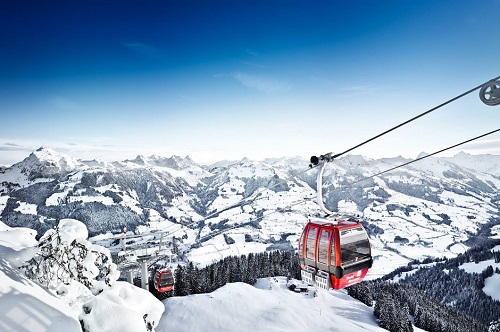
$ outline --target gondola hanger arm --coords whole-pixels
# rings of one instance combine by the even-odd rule
[[[319,166],[320,168],[318,172],[317,179],[317,202],[322,211],[328,216],[329,216],[335,213],[326,208],[323,199],[322,184],[323,186],[323,175],[325,167],[327,163],[334,160],[334,156],[333,158],[331,152],[318,157],[314,156],[311,157],[310,162],[311,162],[310,167],[314,167]]]

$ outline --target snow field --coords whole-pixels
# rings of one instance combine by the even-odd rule
[[[267,244],[256,242],[245,242],[244,235],[246,235],[239,230],[236,230],[225,233],[235,240],[235,244],[228,245],[225,241],[223,235],[219,235],[203,243],[202,247],[193,249],[189,252],[188,256],[189,260],[196,264],[200,269],[214,262],[216,262],[229,256],[234,256],[247,255],[250,253],[264,252],[269,245]]]
[[[498,226],[494,226],[491,230],[492,234],[495,234],[491,238],[500,239],[500,225],[496,225]]]
[[[37,205],[24,202],[19,202],[18,200],[19,206],[13,210],[24,214],[38,215],[37,214]]]
[[[485,285],[483,288],[483,292],[491,297],[496,300],[500,301],[500,274],[494,273],[492,276],[485,279]],[[495,263],[495,259],[491,259],[477,263],[471,262],[460,265],[459,267],[468,273],[477,273],[479,274],[489,266],[491,265],[494,271],[496,268],[500,269],[500,263]],[[491,249],[491,251],[500,251],[500,245]]]
[[[490,296],[494,299],[498,301],[500,301],[500,274],[493,274],[493,276],[489,277],[485,280],[485,285],[483,289],[484,293]]]

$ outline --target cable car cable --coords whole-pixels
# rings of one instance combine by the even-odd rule
[[[195,241],[195,244],[197,244],[205,241],[205,237],[209,236],[207,240],[223,233],[229,230],[230,230],[245,226],[253,222],[259,221],[269,216],[280,212],[278,211],[273,211],[273,212],[239,224],[236,224],[227,228],[213,232],[213,233],[206,235],[202,238],[199,239]],[[304,199],[299,201],[298,201],[288,205],[287,207],[291,207],[309,202],[309,201]]]
[[[422,113],[383,132],[359,144],[340,153],[336,154],[331,157],[333,159],[337,158],[347,153],[380,137],[411,122],[438,109],[471,93],[476,90],[480,89],[486,86],[493,86],[495,81],[499,80],[500,76],[488,81],[465,92],[451,99]]]

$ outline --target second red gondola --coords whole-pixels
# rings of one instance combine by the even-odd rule
[[[155,272],[154,279],[154,286],[157,291],[161,293],[172,292],[174,287],[174,279],[172,271],[169,269],[161,269],[163,270],[158,270]]]

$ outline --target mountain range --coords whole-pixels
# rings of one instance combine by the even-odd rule
[[[256,241],[271,246],[279,244],[294,248],[308,215],[316,215],[320,211],[316,202],[316,169],[309,169],[308,161],[300,157],[266,159],[262,161],[252,161],[245,158],[235,162],[222,161],[211,165],[199,165],[188,157],[139,156],[131,160],[112,162],[78,160],[50,149],[42,147],[12,166],[0,168],[0,221],[10,226],[20,226],[35,229],[40,237],[47,229],[54,227],[61,218],[75,218],[85,223],[91,236],[108,233],[120,233],[125,228],[135,234],[177,226],[189,244],[209,242],[217,236],[235,237],[244,234],[246,241]],[[401,157],[377,159],[370,159],[357,155],[348,155],[330,163],[325,171],[323,189],[326,205],[330,210],[361,215],[362,221],[370,236],[375,259],[384,262],[381,274],[406,263],[412,259],[441,256],[456,256],[483,239],[500,232],[500,155],[470,155],[462,152],[452,157],[441,158],[431,157],[374,177],[370,176],[410,161]]]

